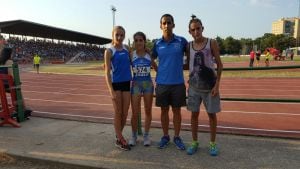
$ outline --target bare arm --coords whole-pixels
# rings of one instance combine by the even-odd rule
[[[104,54],[105,64],[104,62],[105,66],[104,65],[105,69],[105,75],[107,86],[111,95],[113,99],[115,98],[115,94],[112,86],[112,81],[110,71],[111,73],[111,62],[112,52],[108,49],[106,49]]]
[[[157,72],[157,68],[158,68],[157,64],[153,58],[151,58],[151,65],[156,72]]]
[[[183,70],[189,70],[189,66],[190,54],[189,47],[189,43],[187,43],[185,52],[186,60],[183,66]]]
[[[223,66],[220,56],[219,48],[216,40],[212,40],[211,45],[213,57],[214,55],[217,66],[217,78],[216,83],[212,91],[212,95],[215,96],[218,92],[219,94],[219,88],[221,77]]]

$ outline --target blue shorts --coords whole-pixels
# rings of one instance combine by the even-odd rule
[[[202,91],[204,92],[198,91],[196,90],[191,87],[189,87],[188,90],[188,94],[187,109],[192,112],[199,112],[200,110],[200,106],[203,100],[203,103],[205,107],[207,113],[217,113],[221,111],[221,106],[219,93],[217,96],[212,96],[210,91]]]
[[[148,94],[153,94],[154,90],[154,87],[152,81],[132,81],[131,92],[132,95],[136,95],[145,94],[150,93]]]

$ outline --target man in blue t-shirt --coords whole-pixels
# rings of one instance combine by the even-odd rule
[[[173,34],[173,29],[175,26],[173,16],[169,14],[164,14],[160,20],[160,27],[163,34],[162,38],[158,39],[154,44],[152,51],[153,67],[157,72],[155,93],[156,91],[156,106],[161,107],[161,123],[163,131],[163,136],[159,144],[159,148],[165,148],[168,144],[170,140],[170,137],[168,133],[169,125],[169,106],[171,106],[173,112],[174,136],[173,140],[179,150],[185,150],[185,146],[181,139],[179,135],[181,127],[181,107],[186,105],[186,91],[183,74],[183,61],[184,55],[188,48],[187,46],[188,44],[186,39],[182,37]],[[153,61],[158,58],[158,65]]]

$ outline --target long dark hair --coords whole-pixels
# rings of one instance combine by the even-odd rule
[[[12,48],[5,47],[1,52],[0,59],[0,65],[4,65],[7,61],[7,60],[11,59],[12,52],[13,52]]]
[[[143,32],[139,31],[137,32],[133,35],[133,39],[135,39],[136,36],[141,36],[143,38],[144,42],[144,48],[146,48],[146,36]]]

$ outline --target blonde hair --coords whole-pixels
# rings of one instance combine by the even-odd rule
[[[126,34],[124,27],[120,26],[114,26],[112,33],[112,45],[114,45],[114,34],[117,29],[118,31],[118,29],[123,31],[124,32],[124,36],[125,36],[125,32]]]

